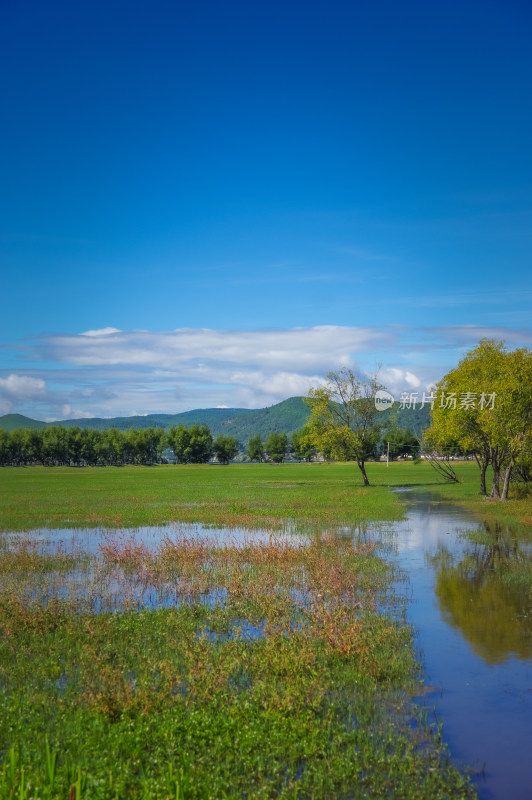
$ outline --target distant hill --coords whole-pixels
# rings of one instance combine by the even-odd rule
[[[304,425],[309,413],[309,409],[300,397],[293,397],[267,408],[260,409],[222,408],[200,409],[174,414],[153,414],[145,416],[107,418],[69,419],[50,423],[34,420],[18,414],[11,414],[0,417],[0,428],[9,431],[19,428],[30,428],[35,429],[55,426],[89,428],[104,430],[111,428],[120,429],[159,427],[168,430],[172,427],[180,425],[190,426],[196,423],[208,425],[214,438],[221,434],[234,436],[239,442],[246,444],[251,436],[259,434],[265,439],[271,431],[290,434]]]
[[[43,428],[48,426],[48,423],[32,419],[19,414],[8,414],[0,417],[0,428],[8,432],[18,429],[32,429],[34,430]]]
[[[36,429],[53,426],[92,428],[103,430],[114,428],[125,430],[132,428],[160,427],[166,430],[178,425],[190,426],[196,423],[208,425],[214,438],[221,434],[234,436],[239,442],[245,445],[251,436],[259,434],[265,439],[271,432],[291,434],[303,426],[308,417],[310,410],[301,397],[292,397],[273,406],[261,409],[223,408],[201,409],[174,414],[153,414],[145,416],[106,418],[72,419],[48,423],[36,420],[17,414],[10,414],[0,417],[0,428],[9,431],[19,428],[27,428]],[[396,424],[401,427],[411,429],[418,437],[430,423],[430,408],[398,410],[398,403],[395,403],[393,409],[383,412],[382,419],[387,420],[392,414],[396,419]]]
[[[431,423],[430,412],[430,405],[423,408],[409,409],[405,408],[401,410],[399,408],[399,403],[396,401],[390,410],[383,412],[383,418],[387,420],[392,416],[397,427],[409,429],[417,436],[421,438],[424,430],[429,427]]]

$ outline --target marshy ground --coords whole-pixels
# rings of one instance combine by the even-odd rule
[[[398,519],[403,515],[401,501],[386,488],[394,481],[405,484],[438,480],[424,465],[374,466],[378,485],[362,491],[353,465],[251,465],[235,467],[179,467],[84,470],[24,469],[2,471],[2,529],[21,533],[2,537],[0,548],[0,798],[155,798],[454,798],[474,796],[474,787],[449,762],[440,730],[412,700],[420,691],[420,672],[415,658],[412,633],[401,614],[392,590],[393,571],[361,537],[337,535],[339,526],[367,520]],[[149,547],[124,533],[109,536],[92,550],[66,548],[22,533],[37,527],[158,525],[171,520],[248,528],[249,533],[235,541],[185,529]]]

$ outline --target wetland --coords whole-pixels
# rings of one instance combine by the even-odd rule
[[[527,501],[516,503],[514,523],[480,521],[464,508],[470,486],[466,469],[461,506],[454,505],[425,465],[377,466],[377,486],[361,492],[352,465],[251,465],[234,469],[170,468],[111,471],[109,483],[122,494],[102,491],[104,470],[62,472],[54,470],[6,470],[0,555],[0,668],[1,736],[0,797],[202,798],[481,797],[529,797],[530,777],[527,754],[532,740],[530,531],[520,523]],[[109,525],[109,516],[129,518],[143,496],[150,499],[137,527]],[[39,509],[34,497],[48,490],[48,506]],[[94,503],[85,500],[91,484]],[[40,512],[40,526],[30,525]]]

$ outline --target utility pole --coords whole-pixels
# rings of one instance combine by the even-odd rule
[[[389,456],[390,444],[388,440],[387,445],[387,469],[389,465]]]

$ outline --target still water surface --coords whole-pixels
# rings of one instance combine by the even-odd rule
[[[395,559],[409,575],[407,615],[415,630],[427,681],[437,690],[426,697],[427,705],[435,705],[454,762],[481,770],[474,778],[481,800],[530,800],[532,796],[532,626],[531,599],[518,583],[513,585],[502,577],[513,568],[512,560],[531,559],[530,549],[506,532],[492,533],[482,539],[489,544],[473,544],[462,532],[486,530],[464,510],[439,501],[428,493],[409,490],[402,495],[407,507],[407,520],[393,524]]]
[[[453,761],[463,768],[473,768],[480,800],[530,800],[532,796],[532,598],[515,577],[515,567],[532,558],[531,546],[520,543],[513,533],[505,531],[490,532],[463,510],[418,490],[400,490],[407,507],[407,518],[402,522],[371,528],[342,529],[337,535],[381,541],[383,553],[408,575],[408,582],[398,587],[408,595],[407,618],[413,625],[427,684],[435,688],[422,698],[428,712],[443,722],[443,731]],[[99,554],[100,545],[113,541],[135,542],[156,549],[166,538],[199,537],[222,544],[243,545],[247,542],[268,541],[271,535],[264,531],[215,530],[196,525],[175,525],[122,532],[98,530],[33,531],[23,537],[37,543],[41,552],[54,552],[59,544],[64,551]],[[162,595],[144,594],[142,589],[135,595],[140,605],[166,605],[181,601],[175,592]],[[304,545],[306,538],[287,530],[284,538]],[[74,576],[78,591],[83,591],[83,574]],[[465,532],[478,531],[475,542],[465,536]],[[203,601],[219,602],[224,599],[217,596]]]

